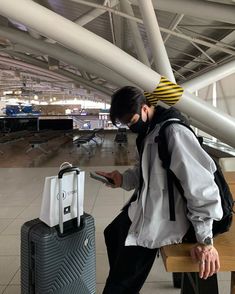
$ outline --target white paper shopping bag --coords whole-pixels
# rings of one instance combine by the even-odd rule
[[[68,168],[65,174],[59,180],[58,176],[46,177],[45,180],[41,207],[40,218],[43,222],[52,227],[59,224],[59,219],[61,215],[62,221],[65,222],[76,217],[80,218],[81,215],[83,215],[84,190],[85,178],[85,171],[79,171],[78,175],[77,173],[69,170]],[[59,183],[61,180],[61,197],[62,201],[60,210],[59,198],[60,200],[59,187]]]

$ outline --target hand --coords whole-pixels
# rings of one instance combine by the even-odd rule
[[[205,279],[206,279],[219,271],[220,267],[220,265],[219,256],[217,251],[216,248],[211,245],[206,245],[200,244],[198,243],[197,245],[192,248],[190,252],[191,256],[194,261],[199,262],[199,277]]]
[[[114,181],[114,185],[110,185],[106,184],[106,186],[110,187],[115,188],[121,187],[122,183],[122,174],[116,170],[108,173],[106,172],[97,171],[96,173],[104,176],[108,178],[110,178]]]

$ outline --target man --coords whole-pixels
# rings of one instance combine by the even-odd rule
[[[184,242],[191,222],[193,226],[197,243],[191,250],[191,257],[199,263],[199,276],[205,279],[218,271],[220,266],[218,253],[213,244],[212,225],[214,220],[220,220],[223,214],[217,185],[215,184],[213,175],[216,169],[214,162],[202,148],[193,133],[185,127],[179,124],[169,125],[166,129],[168,147],[171,154],[171,163],[170,168],[178,178],[184,190],[187,203],[175,188],[175,205],[176,221],[169,221],[169,208],[166,173],[161,164],[158,154],[158,146],[156,140],[160,127],[170,116],[171,109],[166,109],[159,106],[155,107],[148,104],[142,92],[138,88],[126,86],[114,93],[112,97],[110,112],[111,119],[114,125],[118,121],[128,126],[130,130],[138,134],[136,142],[139,160],[133,168],[127,170],[122,174],[116,171],[110,173],[98,172],[112,179],[115,183],[114,187],[121,187],[127,190],[135,189],[135,193],[123,210],[104,231],[110,267],[110,271],[106,283],[103,294],[137,294],[143,285],[153,264],[156,254],[161,246]]]

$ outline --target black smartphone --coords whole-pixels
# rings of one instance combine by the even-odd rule
[[[113,180],[109,178],[98,174],[94,172],[90,172],[90,177],[108,185],[115,185],[114,181]]]

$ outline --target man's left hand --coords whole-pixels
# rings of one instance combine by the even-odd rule
[[[219,271],[220,267],[219,255],[215,247],[211,245],[207,245],[199,244],[199,243],[193,247],[190,252],[191,256],[194,261],[199,263],[199,277],[205,279],[206,279]]]

